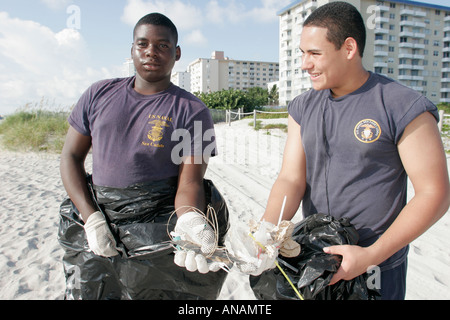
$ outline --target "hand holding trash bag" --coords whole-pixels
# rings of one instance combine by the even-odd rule
[[[84,226],[89,246],[93,253],[99,256],[108,257],[115,256],[119,254],[116,248],[116,242],[113,235],[110,230],[106,220],[102,213],[98,211],[89,216]]]
[[[259,276],[250,278],[250,285],[257,299],[270,300],[295,300],[299,298],[291,286],[294,286],[305,300],[359,300],[376,299],[380,296],[377,290],[368,288],[366,279],[367,273],[347,281],[340,281],[331,286],[331,280],[341,265],[342,256],[334,254],[323,248],[349,248],[358,243],[359,236],[355,228],[346,218],[336,219],[331,216],[323,214],[313,214],[295,225],[292,235],[292,239],[301,245],[301,253],[296,257],[287,258],[279,257],[279,262],[288,278],[276,269],[265,272]]]
[[[174,260],[175,264],[181,267],[186,267],[187,270],[193,272],[198,271],[203,274],[211,271],[215,272],[220,269],[220,265],[213,262],[208,263],[206,257],[207,257],[213,254],[216,248],[216,237],[214,231],[202,213],[192,211],[186,213],[179,217],[175,226],[174,232],[172,232],[172,236],[181,238],[179,239],[199,246],[202,253],[197,253],[191,249],[187,251],[182,249],[176,250]]]

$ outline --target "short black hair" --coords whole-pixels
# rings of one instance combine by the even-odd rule
[[[171,32],[175,39],[175,42],[177,45],[178,41],[178,32],[176,27],[172,21],[169,18],[162,14],[158,13],[150,13],[140,19],[137,23],[134,29],[133,33],[133,37],[135,36],[136,30],[136,29],[142,25],[147,25],[145,24],[160,26],[164,26],[170,29]]]
[[[352,5],[346,2],[339,1],[337,2],[332,2],[319,7],[309,15],[303,24],[303,27],[312,26],[327,28],[327,40],[334,44],[337,50],[341,48],[347,38],[350,37],[354,38],[357,43],[360,56],[363,57],[366,41],[366,28],[362,17],[359,11]]]

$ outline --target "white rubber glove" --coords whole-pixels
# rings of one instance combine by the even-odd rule
[[[246,229],[240,229],[230,230],[226,240],[226,247],[229,252],[236,260],[235,264],[241,272],[255,276],[259,275],[265,271],[276,267],[276,261],[279,253],[287,257],[296,257],[300,252],[300,248],[299,244],[291,239],[293,228],[292,222],[287,221],[283,221],[277,226],[265,221],[258,222],[250,221],[250,230]]]
[[[271,232],[276,227],[272,224],[267,222],[262,222],[257,226],[258,228],[251,236],[251,231],[244,229],[230,230],[226,240],[226,247],[229,252],[238,262],[235,262],[236,267],[243,273],[256,276],[267,270],[272,269],[276,267],[276,260],[278,256],[278,244],[274,242],[271,236]]]
[[[101,212],[98,211],[89,216],[84,226],[89,246],[93,253],[99,256],[108,257],[115,256],[119,254],[115,247],[116,247],[116,243],[114,238],[109,228],[105,218]]]
[[[181,267],[185,267],[188,271],[193,272],[197,271],[200,273],[205,274],[209,272],[216,272],[221,269],[222,264],[219,262],[208,262],[205,256],[201,254],[197,254],[192,250],[187,251],[183,250],[178,250],[175,252],[174,263]]]
[[[174,263],[181,267],[186,267],[187,270],[192,272],[197,271],[204,274],[210,271],[217,272],[220,268],[220,264],[212,262],[208,263],[205,256],[211,255],[215,250],[215,235],[213,230],[203,215],[197,212],[188,212],[179,217],[173,231],[172,235],[184,241],[190,242],[199,246],[202,254],[198,254],[192,250],[187,251],[183,250],[178,250],[175,252]]]

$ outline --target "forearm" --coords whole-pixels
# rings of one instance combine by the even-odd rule
[[[299,182],[295,181],[279,176],[274,184],[268,199],[268,201],[265,212],[261,220],[263,219],[268,222],[275,224],[277,224],[280,216],[280,214],[284,199],[286,196],[286,200],[282,220],[290,220],[293,218],[299,207],[305,191],[305,185]]]
[[[175,200],[175,209],[178,216],[179,216],[187,212],[192,211],[192,207],[204,212],[206,208],[205,189],[204,191],[203,181],[194,182],[184,183],[179,185],[176,195]]]
[[[84,159],[76,159],[72,156],[64,155],[61,158],[61,162],[60,169],[62,181],[68,195],[82,216],[82,220],[86,222],[88,217],[97,210],[97,209],[93,202],[89,191],[87,187],[86,174],[84,166]]]

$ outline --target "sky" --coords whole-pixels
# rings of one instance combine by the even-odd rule
[[[178,28],[182,55],[181,59],[175,66],[174,71],[185,71],[188,64],[198,58],[209,58],[213,51],[225,51],[225,56],[232,59],[277,62],[279,55],[279,18],[276,13],[294,1],[289,0],[107,0],[0,0],[0,115],[7,115],[26,107],[37,107],[42,104],[50,109],[67,111],[75,104],[83,92],[93,83],[99,80],[123,76],[123,64],[130,55],[133,28],[137,21],[146,14],[152,12],[159,12],[168,16]],[[429,3],[448,5],[448,0],[430,0]]]

